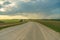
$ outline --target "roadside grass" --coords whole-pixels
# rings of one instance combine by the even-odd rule
[[[56,31],[56,32],[60,32],[60,21],[41,21],[40,23],[47,26],[48,27]]]
[[[0,20],[1,21],[5,23],[16,23],[20,21],[21,20],[15,19],[8,19],[4,20]]]
[[[31,21],[37,22],[46,26],[56,31],[56,32],[60,32],[60,20],[56,20],[54,19],[55,20],[48,19],[50,20],[46,19],[47,20],[41,19],[31,19]]]
[[[29,21],[25,19],[10,19],[12,20],[8,19],[10,20],[0,20],[0,30],[6,28],[10,27],[14,27],[14,26],[23,24]]]

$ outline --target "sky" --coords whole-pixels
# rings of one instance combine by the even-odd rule
[[[13,15],[13,16],[16,15],[22,15],[27,17],[30,18],[35,19],[33,18],[40,19],[60,19],[60,0],[0,0],[0,15],[10,15],[8,16]]]

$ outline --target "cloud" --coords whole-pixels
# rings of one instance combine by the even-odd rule
[[[55,6],[56,3],[59,3],[59,0],[14,0],[16,1],[12,0],[8,0],[11,1],[13,4],[13,2],[18,6],[17,11],[15,8],[14,11],[18,12],[44,12],[48,13],[49,12],[58,6]],[[13,10],[12,7],[11,10]],[[54,1],[54,2],[53,3],[53,1]],[[45,2],[46,2],[46,3],[45,4]],[[12,12],[13,14],[13,11]],[[16,12],[14,12],[14,13],[15,13]]]
[[[32,0],[19,0],[25,2],[30,2]]]
[[[12,3],[8,5],[5,5],[5,7],[14,7],[15,5],[15,3]]]
[[[2,4],[4,5],[8,5],[12,3],[10,1],[6,1]]]
[[[60,19],[60,14],[52,14],[48,15],[41,13],[18,13],[15,15],[22,15],[30,19]]]
[[[25,3],[24,2],[18,2],[17,5],[20,6],[21,9],[18,9],[23,12],[42,12],[43,11],[43,12],[49,12],[54,9],[57,8],[58,6],[55,6],[55,3],[57,5],[56,3],[59,3],[58,0],[55,0],[55,1],[54,0],[48,0],[48,2],[47,3],[42,2],[42,0],[38,1],[36,0],[34,1],[34,0],[31,0],[31,2]],[[35,3],[32,3],[32,2],[35,2]],[[54,2],[53,1],[54,1]]]
[[[18,13],[15,15],[22,15],[30,19],[45,19],[46,15],[41,13],[36,14],[38,13]]]
[[[60,14],[55,14],[47,16],[46,14],[38,13],[39,14],[35,13],[31,14],[33,13],[21,13],[23,14],[19,13],[15,15],[0,15],[0,19],[60,19]]]
[[[0,12],[5,12],[6,11],[3,7],[2,9],[1,7]]]
[[[60,14],[60,11],[59,11],[60,10],[60,0],[8,0],[9,2],[8,2],[10,4],[2,5],[3,6],[2,9],[0,9],[0,11],[4,12],[5,9],[5,14],[10,15],[11,14],[11,15],[14,15],[19,13],[19,14],[22,14],[22,13],[27,13],[26,15],[27,15],[27,17],[29,17],[29,18],[40,18],[40,16],[41,16],[41,18],[51,18],[51,15]],[[3,4],[3,2],[1,4]],[[40,14],[39,16],[38,14]],[[50,15],[49,17],[48,15]],[[35,14],[35,13],[37,13]],[[30,15],[28,16],[28,15]],[[30,16],[32,16],[30,17]],[[53,18],[55,17],[55,16]],[[10,3],[9,2],[10,2]],[[28,15],[27,15],[28,14]],[[42,14],[43,14],[43,15]],[[38,16],[37,16],[38,15]],[[42,15],[42,16],[41,15]],[[47,17],[46,17],[47,16]]]
[[[55,14],[60,14],[60,8],[57,8],[51,11],[51,12]]]
[[[46,19],[60,19],[60,14],[53,14],[51,15],[46,17]]]
[[[45,15],[41,15],[33,14],[29,14],[26,16],[30,19],[43,19]]]
[[[5,1],[0,1],[0,4],[3,4],[4,2]]]
[[[45,3],[49,1],[50,0],[40,0],[40,1]]]
[[[4,2],[1,6],[0,11],[4,12],[11,11],[13,7],[16,7],[16,4],[14,2],[10,2],[10,4],[8,0],[7,2]],[[8,3],[9,3],[9,4],[8,5]]]

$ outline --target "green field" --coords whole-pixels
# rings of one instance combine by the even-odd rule
[[[37,22],[42,24],[56,31],[56,32],[60,32],[60,19],[56,20],[58,19],[31,19],[31,21]]]
[[[29,21],[25,19],[10,19],[12,20],[8,19],[10,20],[0,20],[0,30],[6,28],[14,26],[23,24],[24,23],[25,23]]]

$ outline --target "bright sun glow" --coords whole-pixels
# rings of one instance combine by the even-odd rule
[[[0,1],[0,4],[3,4],[4,2],[5,1]]]
[[[6,10],[3,8],[0,9],[1,12],[5,12]]]
[[[27,17],[19,15],[10,16],[6,15],[0,15],[0,19],[29,19]]]

